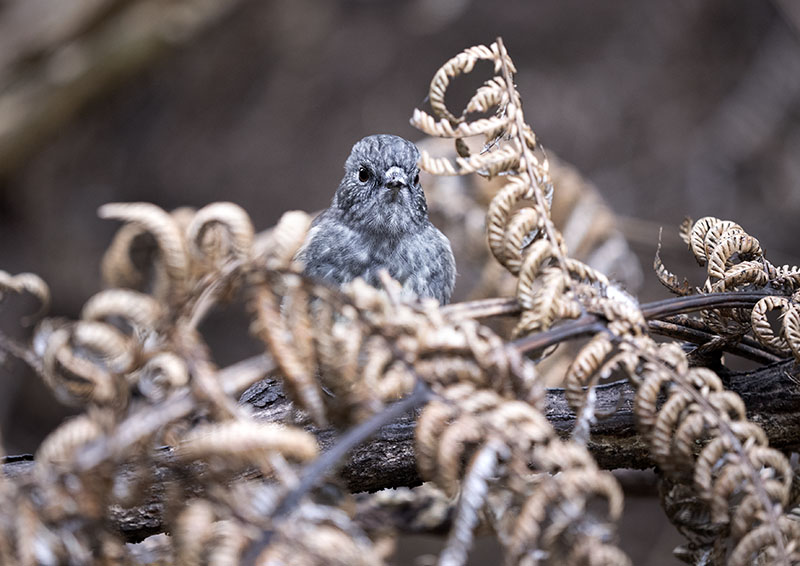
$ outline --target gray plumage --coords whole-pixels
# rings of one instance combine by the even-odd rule
[[[449,302],[455,281],[455,263],[449,241],[429,220],[424,193],[419,183],[418,150],[411,142],[393,135],[372,135],[364,138],[355,144],[345,164],[345,174],[333,198],[331,205],[315,219],[298,257],[305,265],[305,273],[320,280],[339,286],[360,276],[375,287],[381,286],[377,274],[383,269],[402,284],[405,292],[420,297],[433,297],[443,304]]]

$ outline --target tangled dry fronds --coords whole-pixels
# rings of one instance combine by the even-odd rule
[[[763,291],[766,295],[751,309],[726,309],[702,311],[702,322],[720,337],[712,344],[706,345],[706,350],[739,341],[749,332],[766,349],[782,357],[792,356],[800,362],[800,311],[798,307],[800,284],[800,269],[796,266],[774,266],[766,257],[757,239],[747,233],[736,223],[706,216],[696,222],[686,219],[681,228],[681,236],[699,264],[707,267],[707,278],[697,293],[718,293],[728,291]],[[688,284],[675,284],[678,278],[667,270],[656,257],[656,268],[660,281],[675,293],[686,295],[693,293]],[[771,311],[780,311],[780,326],[775,330],[768,317]]]
[[[39,447],[33,474],[12,480],[0,475],[0,504],[17,512],[0,514],[0,562],[22,564],[146,563],[211,564],[383,564],[391,549],[391,536],[359,525],[352,497],[331,476],[351,449],[398,416],[420,408],[415,440],[417,464],[422,478],[457,502],[440,565],[464,564],[477,527],[490,527],[504,548],[505,564],[629,564],[616,542],[615,524],[622,512],[622,490],[611,474],[599,467],[587,448],[596,414],[596,385],[614,375],[628,379],[636,389],[633,407],[641,433],[664,477],[663,498],[668,515],[691,540],[681,556],[700,564],[791,564],[800,562],[800,524],[790,510],[797,502],[797,484],[787,456],[768,445],[765,431],[747,419],[744,403],[709,367],[693,367],[677,343],[657,344],[649,334],[648,311],[598,271],[571,257],[550,215],[553,190],[548,160],[525,119],[510,56],[499,38],[493,45],[470,48],[446,63],[435,75],[429,92],[433,116],[417,109],[411,122],[426,133],[456,140],[456,162],[422,153],[421,166],[439,175],[476,173],[505,181],[487,210],[488,249],[518,281],[514,298],[441,307],[435,302],[403,300],[397,284],[386,275],[379,290],[358,280],[338,290],[306,278],[295,258],[312,221],[306,213],[287,212],[274,229],[257,236],[247,213],[231,202],[169,212],[144,202],[101,206],[100,216],[124,221],[102,262],[107,288],[87,300],[79,320],[41,319],[28,345],[0,335],[3,351],[27,361],[63,401],[83,408],[85,412],[60,426]],[[708,264],[709,278],[699,292],[719,302],[674,303],[676,311],[701,310],[701,318],[691,323],[714,336],[703,352],[719,352],[749,339],[776,357],[800,351],[800,312],[796,308],[798,269],[769,265],[757,241],[732,223],[705,218],[683,233],[699,262]],[[566,398],[578,416],[572,438],[560,438],[545,416],[543,378],[525,348],[477,321],[492,311],[518,317],[511,337],[568,339],[585,319],[592,336],[565,372]],[[220,370],[199,328],[210,311],[237,301],[249,308],[252,333],[262,341],[267,360],[257,372],[238,365]],[[162,503],[160,552],[152,561],[129,546],[112,521],[112,513],[158,499]],[[276,422],[262,422],[234,396],[274,370],[293,406]],[[444,103],[449,83],[482,60],[492,62],[495,72],[457,116]],[[0,274],[0,293],[31,293],[46,309],[48,288],[37,276]],[[312,426],[333,428],[340,440],[322,454]],[[657,273],[671,289],[685,296],[692,293],[657,261]],[[483,151],[471,153],[466,138],[483,135]],[[773,330],[767,313],[782,310],[781,330]],[[729,292],[759,294],[756,301],[732,300]]]
[[[643,433],[650,439],[653,456],[670,479],[695,477],[693,495],[713,510],[709,518],[736,543],[728,558],[739,565],[755,560],[787,564],[798,558],[797,524],[783,514],[792,484],[789,462],[781,452],[767,448],[757,426],[746,421],[743,402],[736,394],[724,390],[718,377],[708,369],[690,369],[683,351],[671,346],[660,347],[650,338],[643,313],[635,301],[610,285],[604,276],[567,257],[559,236],[547,217],[547,162],[532,155],[539,147],[522,119],[519,95],[513,89],[512,68],[501,40],[489,47],[468,49],[445,64],[431,83],[431,107],[439,120],[417,110],[411,121],[428,134],[454,138],[461,157],[453,163],[423,155],[421,165],[438,174],[482,173],[489,176],[503,174],[511,179],[491,202],[487,216],[489,246],[500,263],[519,278],[517,297],[522,313],[515,335],[546,329],[561,319],[592,313],[606,319],[606,331],[597,333],[577,356],[566,375],[567,397],[579,416],[575,439],[581,440],[593,418],[593,385],[613,374],[625,375],[639,389],[635,410]],[[703,293],[770,287],[774,294],[793,289],[797,268],[774,268],[764,259],[759,244],[734,223],[703,219],[685,237],[700,263],[709,262],[709,275]],[[716,343],[736,343],[751,326],[759,342],[787,354],[795,322],[789,297],[763,297],[749,313],[741,309],[707,309],[702,312],[703,320],[718,337]],[[470,71],[480,59],[494,62],[496,76],[484,83],[459,117],[448,111],[443,99],[451,78]],[[774,337],[764,313],[779,307],[785,312],[781,341]],[[709,555],[726,556],[717,543],[695,541],[695,558],[706,561]],[[478,156],[470,156],[462,137],[485,135],[484,151]],[[684,290],[656,259],[656,268],[662,280],[678,293]],[[470,114],[493,111],[495,116],[469,121]],[[658,403],[660,393],[668,396],[663,405]]]
[[[476,390],[472,385],[463,383],[449,387],[437,400],[428,404],[420,418],[416,435],[418,465],[424,478],[429,479],[451,496],[461,493],[448,546],[439,561],[444,564],[462,564],[472,541],[472,533],[484,508],[487,519],[507,551],[507,562],[514,564],[536,563],[535,556],[547,556],[550,563],[589,564],[589,551],[605,557],[594,563],[625,564],[629,561],[620,550],[606,542],[614,537],[613,523],[622,513],[622,491],[612,475],[599,469],[586,449],[576,444],[561,441],[542,413],[543,407],[518,400],[509,400],[488,389]],[[605,501],[606,507],[600,512],[588,504],[597,499]]]

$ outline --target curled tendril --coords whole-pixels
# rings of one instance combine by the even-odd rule
[[[127,337],[109,325],[87,322],[79,322],[72,325],[55,330],[49,337],[43,356],[44,377],[58,398],[67,404],[76,405],[91,403],[106,405],[123,406],[127,401],[126,389],[121,382],[119,372],[129,369],[132,362],[127,345]]]
[[[172,391],[188,384],[190,379],[188,367],[184,360],[172,352],[164,351],[154,355],[145,362],[140,369],[130,374],[130,381],[135,383],[138,391],[147,398],[156,401],[164,399]]]
[[[134,225],[137,229],[150,234],[154,237],[163,263],[170,291],[178,296],[186,292],[186,285],[190,270],[188,254],[182,229],[174,218],[157,206],[147,203],[113,203],[104,205],[98,211],[100,218],[121,220]],[[124,256],[120,263],[119,276],[116,275],[115,260],[116,256],[104,260],[105,266],[104,270],[109,273],[112,281],[118,278],[132,278],[132,264],[126,250]],[[134,232],[129,231],[122,235],[126,243],[132,243]],[[122,251],[116,246],[112,246],[113,252]]]
[[[98,293],[91,297],[85,304],[81,312],[81,317],[88,321],[105,321],[117,319],[127,324],[130,328],[142,331],[157,327],[164,314],[164,310],[160,303],[148,295],[127,289],[109,289]]]
[[[33,314],[28,316],[23,319],[23,323],[30,323],[48,311],[51,299],[49,287],[39,276],[32,273],[21,273],[16,275],[12,275],[4,271],[0,270],[0,302],[4,298],[4,294],[10,292],[17,294],[27,293],[36,298],[39,304],[39,309]]]
[[[225,202],[217,202],[206,206],[196,212],[193,216],[186,230],[186,239],[190,244],[192,252],[199,256],[211,258],[213,263],[219,263],[214,258],[225,257],[229,254],[240,261],[246,261],[251,251],[254,239],[254,230],[248,214],[239,206],[233,203]]]
[[[94,415],[83,414],[66,422],[45,438],[37,450],[35,457],[36,461],[43,464],[60,466],[67,469],[73,458],[76,451],[89,442],[101,436],[104,432],[100,422]]]
[[[308,232],[312,219],[307,213],[300,211],[291,211],[283,214],[275,227],[256,243],[258,254],[265,257],[266,266],[271,269],[284,269],[290,265],[304,241]]]

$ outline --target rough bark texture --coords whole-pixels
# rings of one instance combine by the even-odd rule
[[[782,362],[744,373],[727,373],[724,377],[732,389],[741,395],[747,406],[749,417],[763,427],[774,447],[785,450],[796,449],[800,444],[800,421],[796,417],[800,401],[800,385],[793,362]],[[354,451],[339,475],[352,492],[374,491],[385,488],[417,485],[421,482],[416,469],[413,440],[415,417],[408,415],[382,428],[372,440]],[[592,426],[589,449],[604,469],[630,468],[642,469],[652,466],[644,440],[637,434],[632,407],[635,390],[626,382],[618,382],[598,387],[597,413],[611,415]],[[146,536],[161,531],[161,494],[171,491],[163,488],[159,494],[150,494],[148,501],[137,508],[112,510],[111,518],[129,540],[140,540]],[[266,379],[250,388],[242,397],[241,402],[254,406],[259,417],[268,420],[283,420],[297,417],[278,380]],[[547,391],[547,418],[562,435],[569,435],[576,420],[560,388]],[[16,481],[23,481],[32,471],[35,465],[30,456],[14,456],[5,459],[3,469],[6,476]],[[336,442],[337,434],[331,430],[315,431],[324,451]],[[170,481],[161,469],[156,469],[156,475]]]

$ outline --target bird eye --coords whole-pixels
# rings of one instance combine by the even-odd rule
[[[417,185],[419,182],[419,173],[416,173],[414,178],[413,181],[414,185]]]
[[[363,166],[360,166],[358,172],[358,177],[359,181],[363,183],[367,182],[370,178],[370,170]]]

